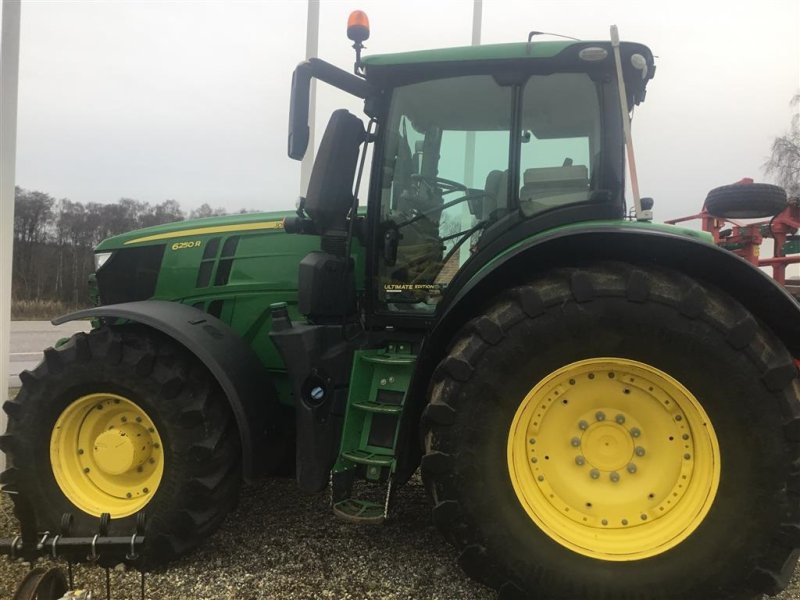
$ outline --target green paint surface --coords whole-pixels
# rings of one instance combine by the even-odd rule
[[[566,48],[576,43],[571,41],[538,41],[534,40],[532,44],[522,42],[446,48],[368,56],[363,59],[363,63],[368,67],[407,64],[415,64],[454,61],[493,60],[528,58],[549,58],[556,55]],[[596,43],[608,45],[608,41]]]
[[[544,231],[526,238],[507,248],[481,269],[474,277],[480,277],[488,271],[492,270],[498,261],[518,248],[548,237],[556,233],[568,234],[573,233],[578,234],[582,232],[605,226],[649,233],[668,233],[674,235],[686,237],[712,245],[714,244],[712,235],[708,232],[679,227],[674,225],[659,223],[622,220],[592,220],[561,226]]]

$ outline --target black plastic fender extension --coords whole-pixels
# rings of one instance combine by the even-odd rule
[[[242,448],[243,476],[248,482],[266,470],[270,454],[270,440],[277,438],[274,429],[280,426],[278,395],[269,374],[252,349],[224,322],[198,309],[175,302],[147,300],[96,307],[67,314],[51,321],[54,325],[85,318],[120,319],[148,326],[165,334],[183,346],[200,360],[217,380],[228,399],[239,430]]]

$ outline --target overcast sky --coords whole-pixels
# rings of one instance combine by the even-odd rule
[[[147,1],[37,1],[23,1],[22,18],[17,172],[17,185],[84,202],[113,202],[124,196],[157,203],[171,197],[189,209],[205,202],[232,209],[291,209],[299,190],[299,164],[286,157],[289,86],[293,67],[304,58],[306,1],[235,2]],[[523,41],[531,29],[555,32],[586,39],[607,39],[609,25],[616,22],[624,39],[646,43],[656,55],[657,72],[645,103],[637,108],[633,128],[642,194],[655,197],[658,220],[698,210],[708,189],[747,176],[764,181],[762,167],[774,138],[787,130],[791,116],[790,99],[800,89],[800,0],[743,2],[618,1],[483,1],[483,43]],[[472,0],[448,1],[321,1],[320,57],[349,70],[354,58],[344,31],[348,12],[364,9],[372,22],[367,54],[469,44],[471,34]],[[342,93],[320,86],[317,116],[321,128],[334,108],[360,109]]]

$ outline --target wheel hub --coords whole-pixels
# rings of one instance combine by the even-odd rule
[[[710,421],[697,400],[676,380],[649,365],[626,359],[600,358],[580,361],[553,372],[533,388],[520,405],[510,428],[508,447],[509,470],[517,497],[533,521],[554,540],[584,555],[607,560],[635,560],[659,554],[680,543],[694,531],[710,509],[719,482],[720,462],[718,443]]]
[[[102,472],[112,475],[119,475],[130,471],[144,464],[150,455],[153,443],[151,437],[145,428],[137,425],[127,423],[118,428],[109,429],[100,434],[95,440],[93,450],[94,459],[98,467]]]
[[[154,423],[143,409],[130,399],[114,394],[97,393],[81,397],[71,403],[59,416],[52,431],[50,446],[51,465],[57,483],[66,497],[81,510],[96,516],[108,511],[114,519],[134,514],[149,502],[160,483],[164,468],[162,441]]]
[[[634,444],[629,432],[616,423],[604,422],[599,422],[591,425],[583,434],[578,448],[586,458],[589,464],[603,471],[615,471],[623,468],[632,460],[634,449]]]

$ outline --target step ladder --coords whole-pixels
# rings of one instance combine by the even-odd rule
[[[399,428],[407,391],[416,359],[408,343],[394,343],[382,349],[364,350],[355,352],[339,455],[331,474],[332,510],[337,517],[352,522],[380,524],[387,518],[397,458]],[[359,478],[373,484],[386,484],[385,499],[383,503],[352,497],[353,485]]]

